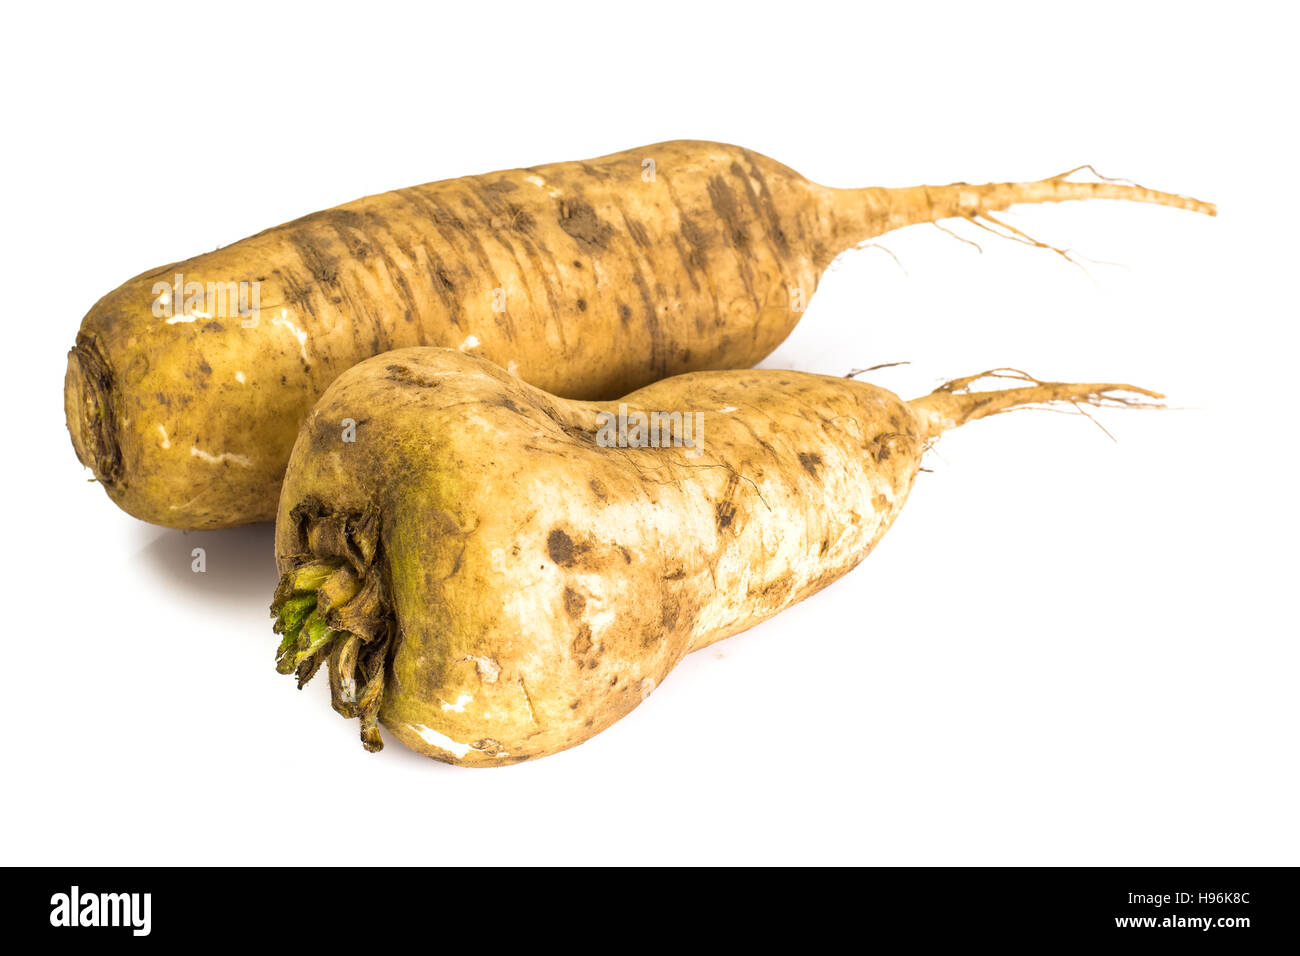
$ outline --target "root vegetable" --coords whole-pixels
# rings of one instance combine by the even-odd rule
[[[769,354],[793,329],[827,265],[841,252],[892,229],[956,216],[979,221],[1013,204],[1097,198],[1142,201],[1213,214],[1210,204],[1114,182],[1073,182],[1062,176],[1026,183],[847,189],[825,188],[750,150],[715,143],[684,141],[659,144],[599,158],[467,177],[372,196],[279,226],[219,250],[142,274],[102,298],[86,316],[69,359],[65,388],[67,422],[77,454],[119,506],[143,520],[178,528],[217,528],[273,518],[281,478],[300,422],[333,378],[371,354],[420,344],[454,347],[490,360],[554,394],[581,399],[611,398],[667,376],[694,370],[748,367]]]
[[[288,465],[276,534],[281,582],[274,601],[280,671],[305,681],[326,665],[336,711],[360,719],[362,740],[369,750],[381,747],[380,722],[401,742],[439,761],[489,767],[554,753],[589,738],[637,706],[687,654],[752,626],[828,585],[862,561],[896,518],[916,477],[924,450],[946,430],[998,412],[1035,403],[1140,404],[1159,395],[1130,385],[1041,383],[1017,373],[1018,387],[974,393],[969,387],[984,376],[960,379],[910,403],[861,381],[774,370],[693,373],[660,381],[611,404],[560,399],[528,385],[488,362],[450,350],[416,348],[369,359],[337,379],[305,422]],[[658,422],[658,439],[643,431],[637,413],[680,414]],[[341,442],[338,422],[358,420],[354,442]]]

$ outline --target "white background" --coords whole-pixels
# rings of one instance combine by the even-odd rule
[[[979,5],[655,4],[344,5],[279,11],[265,2],[198,13],[170,4],[149,8],[6,6],[4,34],[5,327],[4,428],[5,734],[0,824],[4,863],[520,863],[1297,864],[1296,446],[1296,24],[1283,5]],[[1097,413],[1116,441],[1080,416],[1007,415],[944,437],[896,526],[858,571],[772,621],[692,657],[634,714],[580,748],[516,768],[472,771],[443,766],[394,744],[372,757],[329,707],[323,678],[301,693],[275,672],[267,605],[275,580],[270,526],[188,535],[142,524],[115,509],[76,461],[62,419],[64,358],[86,309],[129,276],[360,195],[463,174],[595,155],[681,136],[740,142],[831,186],[1039,178],[1078,164],[1220,203],[1220,219],[1116,202],[1026,208],[1008,218],[1036,236],[1121,265],[1076,269],[1055,256],[960,227],[984,254],[924,225],[885,238],[882,250],[853,251],[832,268],[799,329],[766,364],[833,373],[886,361],[911,361],[870,378],[911,398],[946,378],[1010,364],[1045,378],[1130,381],[1165,390],[1178,411]],[[196,546],[207,549],[207,574],[189,570]]]

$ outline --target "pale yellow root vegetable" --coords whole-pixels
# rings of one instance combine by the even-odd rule
[[[910,403],[861,381],[774,370],[693,373],[661,381],[611,403],[564,400],[534,388],[485,361],[450,350],[416,348],[373,357],[332,384],[303,426],[289,464],[277,524],[279,669],[304,681],[327,665],[335,709],[359,720],[367,748],[380,748],[380,722],[402,743],[441,761],[492,767],[553,753],[586,740],[637,706],[686,654],[752,626],[826,586],[862,561],[898,515],[917,474],[923,451],[946,430],[1007,409],[1045,402],[1133,404],[1160,395],[1128,385],[1022,382],[1019,387],[989,392],[968,391],[980,376],[958,380]],[[657,421],[658,439],[640,431],[637,413],[678,415]],[[339,427],[346,418],[359,423],[348,442]]]
[[[67,422],[77,454],[119,506],[141,519],[177,528],[217,528],[273,518],[280,483],[299,424],[329,383],[351,365],[385,350],[417,345],[447,346],[487,358],[551,393],[574,398],[613,398],[663,377],[694,370],[748,367],[767,356],[794,328],[831,259],[860,243],[908,224],[963,218],[984,224],[1008,205],[1083,199],[1126,199],[1214,214],[1207,203],[1116,182],[1074,182],[1061,175],[1034,182],[849,189],[821,187],[775,161],[737,146],[678,140],[597,158],[466,177],[371,196],[264,231],[227,247],[143,273],[102,298],[85,317],[69,360],[65,389]]]

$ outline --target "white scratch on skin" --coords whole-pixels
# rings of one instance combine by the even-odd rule
[[[544,188],[552,198],[560,196],[560,190],[555,187],[548,187],[544,179],[535,174],[530,174],[524,177],[525,181],[539,188]]]
[[[519,681],[520,688],[523,694],[525,705],[528,710],[530,721],[535,725],[540,726],[536,718],[532,705],[530,696],[528,692],[523,678],[520,676]]]
[[[462,744],[424,725],[408,724],[408,727],[430,745],[450,753],[458,758],[462,758],[473,748],[468,744]]]
[[[252,462],[247,456],[227,452],[216,456],[193,445],[190,450],[191,457],[197,457],[209,464],[220,464],[226,461],[230,461],[245,467],[252,467]]]
[[[729,405],[725,407],[718,410],[721,413],[729,413],[734,412],[738,410],[736,406]]]
[[[164,323],[171,325],[181,323],[191,323],[199,319],[211,319],[213,314],[200,312],[194,312],[192,313],[182,313],[167,319]]]
[[[514,360],[510,360],[507,365],[507,371],[513,375],[518,375],[519,363]]]
[[[463,659],[473,662],[476,666],[480,679],[486,683],[495,683],[500,673],[500,666],[496,661],[488,657],[468,655]]]
[[[480,341],[474,334],[469,334],[459,347],[459,350],[466,351],[476,348],[480,345]]]
[[[288,317],[287,310],[282,308],[280,316],[273,319],[272,326],[281,325],[287,327],[299,342],[301,355],[304,360],[308,359],[306,348],[306,344],[308,336],[307,332],[298,328]]]
[[[643,701],[655,690],[656,683],[653,677],[648,677],[641,680],[639,688],[640,696]]]
[[[462,714],[465,710],[465,705],[473,700],[472,696],[463,694],[458,696],[457,702],[453,704],[445,701],[441,701],[441,707],[443,711],[453,711]]]
[[[241,384],[245,384],[246,380],[245,375],[243,371],[237,371],[235,374],[235,378],[237,382]]]
[[[163,449],[170,449],[171,445],[168,435],[164,426],[160,424],[157,427],[162,436],[162,440],[160,444]]]

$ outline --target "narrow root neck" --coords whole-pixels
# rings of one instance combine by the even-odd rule
[[[275,657],[278,672],[297,675],[300,689],[324,666],[328,668],[332,705],[343,717],[360,719],[362,744],[372,753],[384,747],[378,728],[378,713],[383,699],[389,651],[395,627],[378,562],[379,521],[373,509],[359,514],[330,513],[316,501],[295,507],[290,518],[296,522],[301,552],[294,560],[293,567],[282,576],[271,607],[275,632],[283,636]]]

